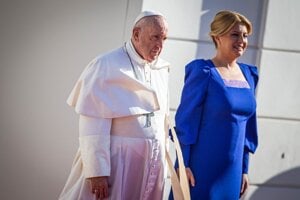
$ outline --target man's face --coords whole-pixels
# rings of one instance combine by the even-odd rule
[[[162,50],[164,42],[167,38],[167,28],[163,20],[163,18],[156,23],[148,25],[150,26],[145,26],[141,28],[134,30],[134,38],[136,46],[135,46],[137,51],[141,57],[145,60],[149,62],[151,62],[157,58],[160,54]]]

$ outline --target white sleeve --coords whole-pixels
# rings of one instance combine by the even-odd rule
[[[83,167],[84,175],[87,178],[91,177],[106,176],[110,176],[111,169],[110,166],[110,132],[112,119],[100,118],[96,118],[80,115],[79,122],[79,143],[81,155],[83,163]]]

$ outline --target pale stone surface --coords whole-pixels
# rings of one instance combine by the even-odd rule
[[[300,122],[296,121],[265,119],[259,119],[258,127],[259,133],[259,146],[255,155],[251,157],[250,164],[249,176],[251,177],[251,181],[256,184],[263,184],[266,182],[273,184],[300,187],[300,172],[299,168],[300,164],[299,154],[300,148],[300,133]],[[286,173],[290,171],[293,171],[293,173]],[[285,176],[280,176],[285,173]]]
[[[300,16],[299,10],[300,8],[300,1],[294,0],[283,1],[279,0],[268,1],[268,9],[263,44],[265,48],[273,48],[281,50],[285,50],[300,51],[300,38],[296,36],[300,35],[300,21],[298,20]]]
[[[258,98],[258,113],[260,116],[264,116],[282,118],[287,118],[296,119],[300,120],[300,92],[299,94],[300,83],[299,79],[300,75],[300,70],[299,66],[300,60],[300,53],[286,52],[264,50],[262,51],[260,72],[260,78],[258,92],[257,96]]]

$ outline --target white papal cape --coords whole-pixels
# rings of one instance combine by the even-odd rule
[[[110,123],[103,132],[108,132],[108,134],[84,136],[79,137],[80,147],[77,153],[67,182],[59,198],[61,200],[91,200],[95,198],[90,191],[90,187],[86,178],[97,176],[109,176],[109,200],[137,200],[142,199],[159,200],[163,198],[163,194],[165,173],[164,160],[166,129],[165,117],[168,113],[168,85],[169,63],[159,58],[150,64],[146,62],[138,56],[131,43],[127,42],[124,46],[106,54],[99,56],[89,63],[79,78],[67,101],[69,105],[74,107],[76,112],[80,115],[110,121]],[[150,120],[151,124],[147,126],[147,113],[154,113]]]

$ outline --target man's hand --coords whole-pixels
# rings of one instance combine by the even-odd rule
[[[96,195],[96,199],[99,200],[101,200],[108,197],[108,177],[106,176],[102,176],[104,177],[94,177],[88,178],[89,182],[90,180],[91,192]]]

